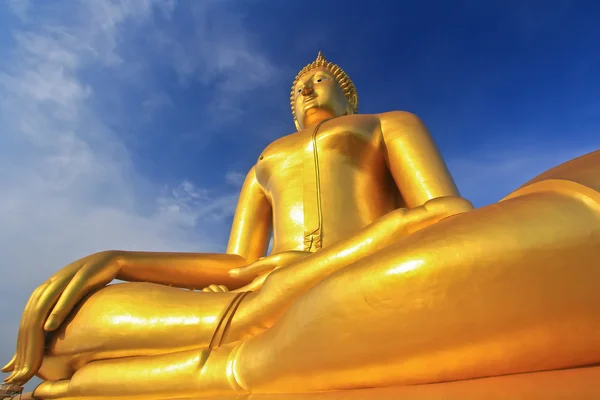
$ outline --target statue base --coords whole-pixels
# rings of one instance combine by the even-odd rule
[[[531,400],[540,399],[600,399],[600,365],[586,367],[502,376],[443,383],[342,391],[338,391],[304,394],[262,394],[212,397],[214,399],[225,400],[241,399],[248,400],[368,400],[372,399],[387,400],[405,399],[410,400],[474,400],[485,399],[490,400],[523,399]],[[211,397],[195,397],[184,400],[195,400],[206,399]]]

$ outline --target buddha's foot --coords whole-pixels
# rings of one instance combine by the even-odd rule
[[[236,380],[235,359],[239,344],[233,344],[214,349],[197,349],[162,355],[133,357],[92,362],[79,369],[70,380],[46,381],[39,385],[33,393],[35,399],[116,399],[143,398],[148,400],[171,399],[176,393],[178,397],[185,396],[221,396],[248,393]]]

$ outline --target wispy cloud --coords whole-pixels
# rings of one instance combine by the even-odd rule
[[[231,0],[191,2],[189,12],[193,17],[194,25],[183,35],[173,35],[171,31],[153,31],[152,41],[156,47],[164,56],[165,62],[170,63],[178,75],[181,84],[192,82],[199,83],[207,87],[217,86],[210,103],[205,105],[211,111],[226,111],[231,114],[240,112],[241,96],[258,87],[281,78],[280,70],[273,65],[260,49],[249,33],[243,29],[242,15],[236,13],[231,5],[239,2]]]
[[[228,171],[226,174],[226,182],[230,184],[239,187],[243,184],[246,175],[236,171]]]
[[[8,0],[7,3],[10,10],[18,17],[22,20],[25,20],[30,7],[30,0]]]

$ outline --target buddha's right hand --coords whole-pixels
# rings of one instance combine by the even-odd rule
[[[18,334],[16,354],[12,359],[1,371],[13,373],[4,380],[8,383],[24,384],[36,373],[41,366],[44,354],[45,333],[57,329],[80,300],[92,291],[109,283],[115,278],[120,268],[120,253],[115,251],[106,251],[89,255],[66,266],[37,288],[30,297],[22,316]]]

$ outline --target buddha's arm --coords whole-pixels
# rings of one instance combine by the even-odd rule
[[[248,174],[244,182],[234,217],[232,228],[227,249],[227,254],[236,254],[242,256],[249,264],[266,255],[272,228],[273,215],[271,206],[264,192],[258,182],[256,176],[255,167],[253,167]]]
[[[408,208],[417,207],[432,199],[442,197],[461,197],[438,149],[422,121],[415,115],[407,112],[395,111],[387,113],[380,114],[380,126],[386,153],[386,160],[390,171],[397,185]]]
[[[202,288],[212,284],[221,284],[233,289],[249,283],[253,277],[244,277],[234,278],[227,274],[229,270],[249,264],[266,254],[272,223],[271,207],[256,179],[255,171],[253,167],[246,178],[238,201],[228,246],[227,254],[193,253],[122,252],[118,252],[118,259],[121,266],[117,278],[126,281],[142,281],[189,288]]]
[[[132,282],[149,282],[178,287],[194,289],[200,289],[215,283],[231,286],[240,286],[245,284],[244,280],[228,278],[227,272],[229,269],[246,265],[247,261],[241,256],[233,254],[189,253],[147,252],[118,252],[117,257],[121,266],[116,278],[120,280]]]

